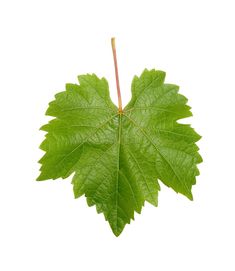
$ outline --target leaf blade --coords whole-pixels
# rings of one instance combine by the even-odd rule
[[[66,84],[66,91],[56,94],[55,100],[50,103],[46,114],[55,117],[40,129],[47,132],[46,138],[39,147],[46,153],[40,160],[41,166],[41,173],[37,180],[42,180],[62,178],[66,178],[75,172],[72,181],[75,199],[85,194],[89,206],[95,206],[98,213],[103,213],[116,237],[120,235],[126,224],[129,224],[134,217],[134,212],[141,213],[145,200],[157,207],[160,188],[158,180],[175,191],[193,200],[191,189],[196,182],[196,176],[200,174],[196,165],[202,161],[196,143],[201,137],[188,125],[176,122],[192,115],[186,98],[178,92],[180,87],[170,84],[164,84],[165,72],[145,69],[140,77],[135,76],[132,85],[132,99],[122,112],[110,100],[108,82],[103,78],[99,79],[95,74],[78,76],[79,84]]]

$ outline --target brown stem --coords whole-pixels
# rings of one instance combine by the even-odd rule
[[[112,47],[113,55],[115,70],[116,83],[118,99],[118,110],[120,114],[122,111],[122,103],[120,87],[119,82],[118,68],[117,61],[116,49],[115,42],[115,38],[113,38],[115,37],[111,38],[111,43]]]

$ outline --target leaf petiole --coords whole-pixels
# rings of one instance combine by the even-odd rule
[[[122,113],[122,103],[120,87],[119,82],[118,68],[117,61],[116,49],[115,42],[115,38],[113,37],[112,36],[111,41],[112,48],[114,63],[115,71],[116,83],[118,99],[118,112],[121,113]]]

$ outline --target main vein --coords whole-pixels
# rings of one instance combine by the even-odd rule
[[[118,125],[118,150],[117,157],[118,155],[117,162],[117,169],[116,186],[116,213],[117,211],[116,220],[116,230],[118,230],[118,205],[119,189],[119,179],[120,163],[120,155],[121,139],[121,134],[122,118],[122,114],[119,114],[118,117],[119,118]]]

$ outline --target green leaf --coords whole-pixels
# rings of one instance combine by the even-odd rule
[[[195,143],[201,137],[188,125],[178,123],[177,120],[191,116],[190,108],[187,104],[187,99],[178,92],[179,87],[171,84],[164,84],[165,72],[153,70],[145,70],[140,77],[135,76],[132,83],[132,99],[122,112],[118,112],[118,108],[110,100],[108,84],[104,78],[100,79],[95,74],[78,76],[79,84],[66,84],[66,91],[56,94],[55,100],[50,103],[46,114],[56,118],[40,128],[47,132],[46,138],[39,147],[46,152],[40,161],[41,165],[41,173],[37,180],[42,180],[62,178],[66,178],[75,172],[72,181],[75,198],[85,195],[89,206],[95,205],[98,213],[102,212],[112,228],[113,233],[117,236],[121,233],[127,223],[134,219],[134,212],[140,213],[145,200],[157,207],[158,201],[159,181],[192,200],[193,198],[191,190],[196,181],[195,177],[200,174],[196,165],[202,161]]]

